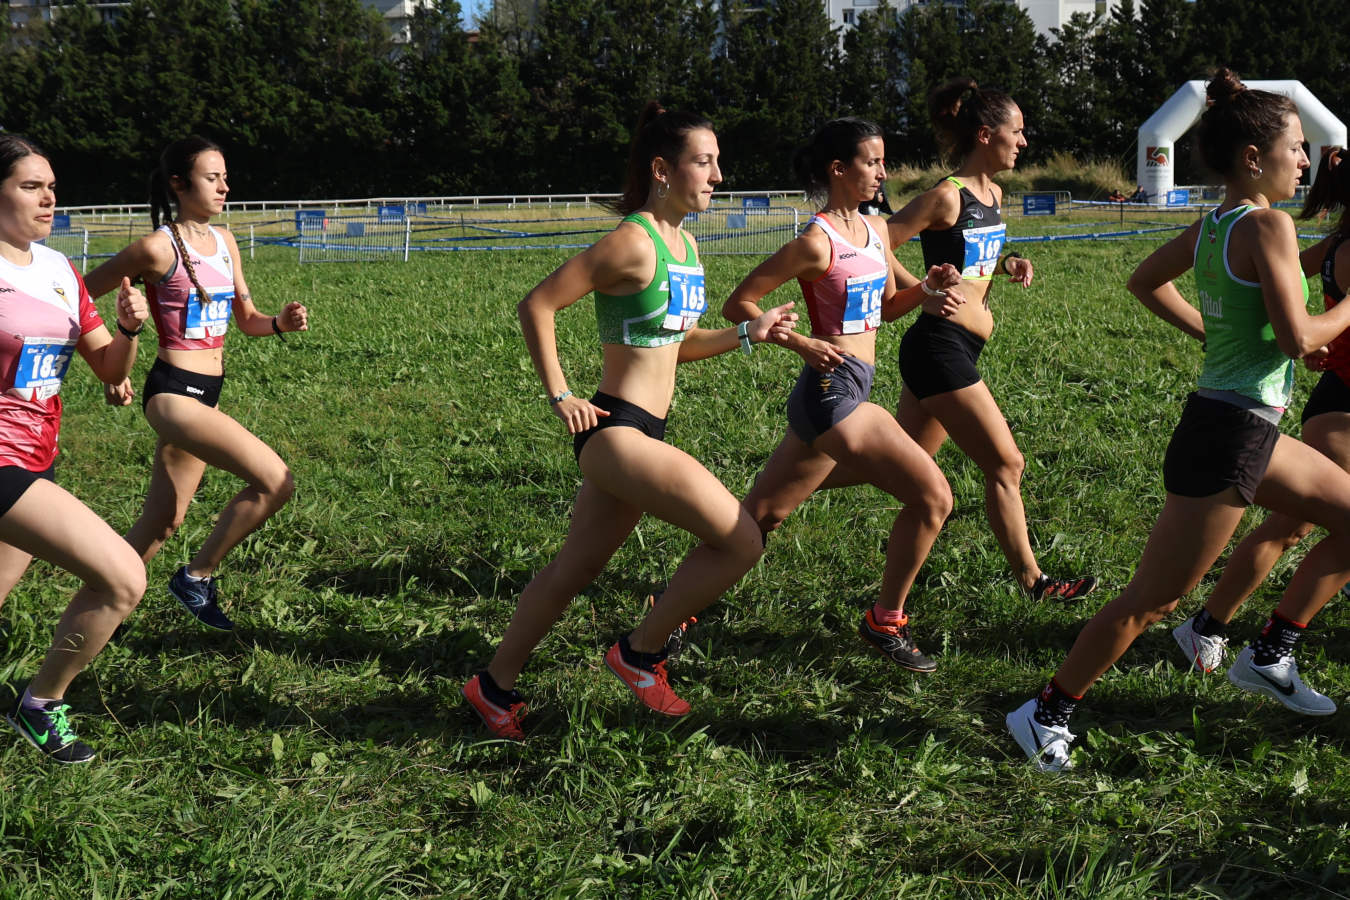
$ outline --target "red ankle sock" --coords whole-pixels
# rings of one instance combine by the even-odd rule
[[[873,619],[878,625],[901,626],[907,622],[907,617],[903,611],[884,608],[879,604],[875,604],[872,610]]]

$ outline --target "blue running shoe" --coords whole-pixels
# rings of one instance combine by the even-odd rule
[[[68,720],[69,705],[58,700],[49,702],[38,710],[23,708],[21,697],[6,718],[18,733],[33,746],[54,762],[68,765],[86,763],[95,758],[96,754],[92,748],[78,739]]]
[[[187,578],[186,566],[182,566],[171,578],[169,584],[169,591],[196,620],[209,628],[221,631],[233,631],[234,624],[219,607],[217,600],[217,578],[209,577],[198,581]]]

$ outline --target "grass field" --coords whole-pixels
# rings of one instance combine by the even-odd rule
[[[1087,617],[1127,580],[1162,501],[1162,450],[1201,361],[1197,345],[1148,315],[1122,286],[1153,241],[1032,245],[1037,280],[1029,292],[995,288],[998,329],[981,362],[1026,455],[1025,495],[1034,543],[1048,571],[1098,574],[1105,586],[1079,607],[1029,603],[1014,588],[983,511],[981,473],[950,446],[939,455],[957,504],[909,602],[917,639],[941,664],[934,676],[907,675],[864,649],[853,628],[877,591],[892,501],[868,487],[813,498],[775,535],[761,564],[703,616],[673,677],[695,712],[673,724],[642,712],[599,660],[692,545],[684,532],[647,520],[541,646],[519,683],[533,705],[524,746],[488,740],[457,692],[502,634],[520,589],[560,546],[578,476],[567,439],[548,407],[520,337],[513,306],[564,254],[424,254],[409,263],[296,267],[294,251],[263,247],[247,272],[263,309],[297,298],[309,305],[314,331],[285,342],[231,335],[223,407],[276,448],[295,470],[299,491],[289,506],[227,559],[221,585],[239,630],[229,637],[200,632],[176,607],[163,586],[238,484],[211,471],[181,532],[150,567],[151,588],[127,631],[71,689],[79,730],[102,754],[76,771],[51,768],[13,734],[0,739],[0,898],[281,897],[1197,897],[1342,896],[1350,891],[1350,717],[1310,720],[1182,669],[1166,624],[1148,633],[1095,690],[1075,721],[1082,747],[1076,774],[1051,779],[1031,771],[1003,727],[1003,716],[1045,682]],[[798,357],[764,347],[684,367],[667,434],[742,495],[779,438]],[[106,409],[90,372],[77,362],[69,379],[60,481],[122,530],[134,519],[146,489],[154,437],[137,408]],[[0,702],[8,704],[38,664],[74,579],[37,564],[0,613]],[[1299,659],[1310,682],[1344,704],[1350,689],[1350,614],[1333,602],[1303,645]],[[571,387],[591,391],[600,365],[589,299],[561,315],[559,341]],[[1297,557],[1292,555],[1236,620],[1235,643],[1263,623]],[[882,331],[875,400],[894,405],[900,322]],[[723,298],[755,260],[709,259],[710,292]],[[1312,384],[1300,369],[1297,405]],[[1193,611],[1213,576],[1182,607]]]

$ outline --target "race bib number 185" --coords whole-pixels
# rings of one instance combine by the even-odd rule
[[[696,266],[682,266],[668,263],[669,302],[662,326],[665,330],[687,331],[695,327],[700,317],[707,309],[705,282],[703,268]]]

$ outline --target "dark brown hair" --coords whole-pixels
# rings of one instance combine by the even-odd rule
[[[30,155],[37,155],[49,160],[47,153],[29,139],[21,135],[6,132],[0,134],[0,182],[8,178],[13,172],[14,168],[18,161]]]
[[[808,143],[797,150],[792,161],[794,173],[810,198],[814,201],[823,203],[829,191],[829,167],[834,161],[849,162],[857,156],[859,147],[866,139],[884,136],[881,128],[871,121],[856,117],[847,117],[829,121],[819,128]]]
[[[635,128],[628,161],[624,189],[620,198],[608,205],[621,215],[628,215],[646,205],[651,188],[651,163],[657,156],[666,160],[674,167],[686,145],[688,133],[697,130],[713,130],[712,123],[703,116],[693,113],[665,110],[657,100],[650,100],[642,110]]]
[[[220,146],[202,136],[192,135],[169,144],[161,154],[158,167],[151,173],[149,180],[149,201],[152,226],[157,229],[163,223],[167,223],[190,280],[199,292],[200,302],[204,304],[209,301],[209,294],[199,281],[177,224],[173,219],[179,207],[178,195],[172,188],[171,178],[176,177],[185,182],[189,180],[195,160],[201,153],[213,151],[224,153]]]
[[[930,117],[936,133],[940,150],[948,160],[958,163],[966,158],[974,148],[980,127],[996,128],[1008,121],[1016,105],[1009,95],[996,89],[980,89],[973,78],[963,76],[951,80],[936,88],[930,93],[928,102]]]
[[[1245,146],[1252,145],[1262,152],[1269,151],[1286,128],[1288,115],[1297,115],[1297,106],[1287,97],[1275,93],[1247,88],[1233,71],[1225,67],[1217,70],[1206,88],[1210,106],[1201,117],[1197,131],[1197,141],[1205,164],[1214,172],[1227,178],[1237,173],[1238,155]]]
[[[1318,167],[1317,174],[1307,195],[1299,218],[1308,219],[1323,213],[1340,210],[1340,215],[1334,229],[1336,233],[1347,234],[1347,211],[1350,207],[1350,159],[1350,155],[1343,147],[1333,146],[1324,150]]]

